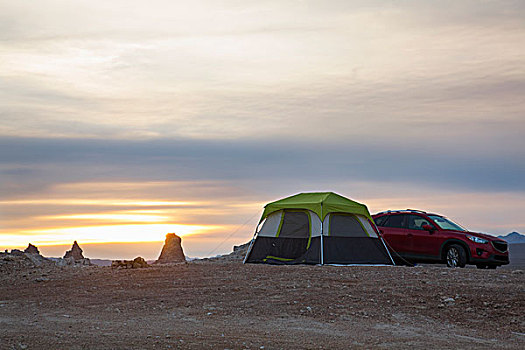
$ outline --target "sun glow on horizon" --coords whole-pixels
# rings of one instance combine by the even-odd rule
[[[58,205],[70,205],[103,206],[103,205],[112,206],[180,206],[201,205],[204,203],[187,201],[155,201],[151,200],[147,201],[141,200],[132,200],[110,199],[82,199],[78,200],[76,199],[58,198],[56,199],[24,199],[18,200],[0,201],[0,205],[39,205],[43,204]]]
[[[182,237],[186,236],[186,244],[199,252],[193,255],[202,254],[199,247],[212,244],[229,232],[235,231],[230,220],[222,218],[227,214],[253,210],[254,203],[232,200],[228,197],[218,199],[213,197],[214,190],[204,196],[199,191],[217,188],[221,184],[216,182],[200,184],[187,194],[193,183],[187,182],[118,182],[105,181],[59,184],[51,187],[46,194],[38,197],[27,196],[15,198],[0,198],[0,211],[25,211],[25,217],[12,216],[9,220],[0,221],[0,250],[9,249],[24,249],[29,243],[44,247],[71,245],[75,240],[81,244],[132,244],[141,246],[139,242],[163,242],[167,233],[173,232]]]
[[[149,215],[145,213],[98,213],[94,214],[80,214],[68,215],[46,216],[41,219],[48,220],[90,220],[113,221],[136,222],[165,222],[169,221],[170,217],[165,215]]]
[[[74,240],[86,243],[122,243],[149,242],[164,241],[166,233],[173,232],[180,236],[185,236],[207,232],[222,227],[215,225],[164,224],[133,224],[129,225],[111,225],[95,226],[65,227],[37,230],[29,230],[21,232],[17,235],[9,234],[4,234],[0,235],[0,246],[7,247],[13,247],[26,246],[30,242],[36,245],[50,245],[71,244]]]

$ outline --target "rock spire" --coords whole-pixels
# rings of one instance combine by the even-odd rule
[[[33,254],[41,255],[38,249],[38,248],[30,243],[29,243],[28,247],[24,250],[24,253]]]
[[[71,250],[67,251],[64,256],[64,259],[73,258],[74,261],[78,261],[79,260],[84,259],[84,257],[82,253],[83,252],[82,250],[79,246],[77,242],[78,241],[74,241]]]
[[[174,233],[169,233],[166,235],[166,239],[160,255],[158,259],[155,263],[158,264],[185,262],[186,261],[184,253],[181,244],[181,238]]]

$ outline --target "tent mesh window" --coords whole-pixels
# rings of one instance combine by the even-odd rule
[[[280,231],[277,237],[286,238],[308,238],[310,233],[309,220],[308,214],[306,212],[286,211],[284,213],[284,217]]]
[[[342,214],[331,214],[330,217],[329,236],[350,237],[368,237],[367,233],[366,233],[356,217],[352,215]]]

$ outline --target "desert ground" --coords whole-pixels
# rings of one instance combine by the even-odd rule
[[[138,269],[117,269],[109,267],[56,267],[48,266],[0,270],[0,349],[329,349],[370,348],[405,349],[412,348],[439,349],[525,349],[525,273],[516,269],[478,270],[473,268],[451,269],[442,266],[394,267],[278,266],[246,264],[236,261],[219,261],[208,260]]]

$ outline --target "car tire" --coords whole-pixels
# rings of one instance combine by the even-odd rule
[[[448,267],[454,268],[457,267],[465,267],[467,260],[467,256],[464,248],[457,244],[453,244],[448,246],[445,253],[445,259]]]

